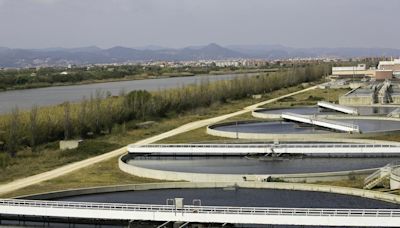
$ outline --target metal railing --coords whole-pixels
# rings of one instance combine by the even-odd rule
[[[20,207],[45,208],[50,210],[45,211],[51,215],[51,208],[74,209],[97,210],[124,211],[157,212],[170,212],[193,213],[216,214],[227,214],[250,215],[271,215],[294,216],[330,216],[363,217],[400,217],[400,209],[343,209],[321,208],[285,208],[263,207],[237,207],[215,206],[198,206],[186,205],[182,208],[178,209],[173,205],[132,204],[108,203],[71,202],[51,201],[23,200],[8,199],[2,199],[0,202],[0,210],[1,206]]]
[[[311,119],[314,121],[316,120],[324,123],[328,123],[334,125],[347,127],[357,131],[359,131],[359,126],[355,124],[348,123],[342,122],[331,120],[329,120],[321,118],[312,117]]]
[[[313,123],[311,124],[315,124],[314,121],[319,121],[324,123],[328,123],[334,125],[346,127],[350,128],[354,130],[359,131],[359,126],[354,124],[341,122],[337,121],[329,120],[323,118],[319,118],[312,116],[308,116],[292,113],[291,113],[286,112],[282,113],[282,116],[286,115],[287,116],[293,116],[298,118],[302,118],[308,120],[309,120]]]
[[[373,173],[368,176],[364,179],[364,186],[370,183],[374,180],[380,177],[381,175],[381,168],[380,168]]]
[[[395,161],[397,162],[393,162],[386,165],[381,168],[380,168],[373,173],[368,176],[364,179],[364,185],[368,185],[370,183],[375,179],[379,178],[380,177],[383,170],[384,169],[391,169],[387,171],[389,172],[395,168],[400,167],[400,161]]]
[[[393,117],[395,115],[400,113],[400,108],[397,108],[395,109],[388,114],[387,116],[389,117]]]
[[[295,143],[287,144],[274,144],[269,144],[132,144],[127,147],[134,148],[265,148],[269,147],[290,148],[393,148],[397,147],[400,148],[400,145],[386,144],[342,144],[336,143],[338,144],[332,143],[305,143],[299,144]]]
[[[347,106],[336,104],[324,101],[319,101],[318,100],[317,105],[320,106],[331,109],[343,112],[354,114],[358,114],[358,110],[355,108]]]

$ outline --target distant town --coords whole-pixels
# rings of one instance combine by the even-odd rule
[[[213,64],[217,66],[261,66],[267,63],[281,62],[290,61],[288,62],[319,61],[332,62],[362,59],[372,57],[378,57],[382,60],[400,56],[400,50],[387,48],[294,48],[277,45],[239,45],[223,46],[213,43],[204,46],[194,47],[189,47],[178,49],[165,48],[151,49],[139,49],[123,47],[115,47],[107,49],[102,49],[95,46],[78,48],[23,49],[0,48],[0,68],[20,68],[43,67],[66,67],[70,65],[82,66],[103,65],[124,65],[139,64],[157,66],[169,66],[173,67],[188,66],[207,66]]]
[[[392,57],[375,57],[341,58],[316,58],[308,57],[306,58],[294,58],[270,60],[264,59],[229,59],[215,60],[211,59],[201,60],[175,61],[137,61],[118,63],[104,63],[84,64],[80,65],[76,64],[68,64],[61,66],[50,66],[46,64],[36,66],[16,67],[0,67],[0,70],[25,69],[38,70],[38,69],[51,67],[57,69],[62,69],[85,68],[89,70],[93,67],[101,67],[124,66],[134,65],[146,67],[146,66],[163,68],[168,67],[174,68],[195,67],[262,67],[267,67],[273,65],[278,66],[282,66],[295,64],[324,62],[325,63],[346,63],[368,61],[376,62],[382,60],[389,60],[394,58]],[[370,69],[366,69],[364,64],[357,67],[346,67],[342,68],[338,67],[334,68],[338,75],[346,75],[351,69],[352,73],[355,70],[359,74],[371,75],[372,71],[365,72],[361,70],[375,70],[375,67],[371,67]],[[391,61],[382,61],[382,63],[387,62],[389,65]],[[393,62],[397,64],[398,59]]]

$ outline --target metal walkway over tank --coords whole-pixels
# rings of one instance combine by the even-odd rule
[[[366,155],[370,154],[385,155],[400,155],[400,145],[384,144],[350,144],[328,143],[305,143],[301,144],[297,143],[290,143],[286,144],[153,144],[141,145],[133,144],[128,146],[128,152],[134,154],[165,155],[176,155],[189,156],[193,155],[204,156],[211,156],[232,155],[241,156],[255,154],[269,154],[273,153],[280,154],[344,154],[348,155],[355,154],[362,154]]]
[[[340,112],[353,115],[359,115],[358,110],[355,108],[347,106],[336,104],[324,101],[318,101],[317,105],[322,108],[324,108],[337,111]]]
[[[400,167],[400,162],[392,162],[394,163],[390,163],[383,167],[377,170],[373,173],[368,176],[364,179],[364,189],[371,189],[381,184],[390,177],[391,172],[396,168]]]
[[[400,108],[397,108],[391,112],[386,116],[390,117],[395,117],[399,118],[400,116]]]
[[[400,227],[400,209],[343,209],[321,208],[284,208],[262,207],[238,207],[216,206],[201,206],[183,205],[180,208],[175,205],[126,204],[105,203],[68,202],[4,199],[0,201],[0,214],[10,215],[31,216],[60,217],[94,219],[125,220],[160,221],[211,223],[252,224],[299,225],[330,226],[388,227]]]
[[[319,118],[314,116],[309,116],[291,113],[281,113],[281,118],[292,121],[304,123],[308,124],[327,128],[340,131],[351,133],[361,133],[358,125],[336,121],[328,120],[323,118]]]

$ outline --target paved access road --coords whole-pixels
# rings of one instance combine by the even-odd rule
[[[119,156],[127,152],[127,147],[122,147],[122,148],[100,155],[80,161],[69,164],[49,171],[17,180],[0,186],[0,195],[2,195],[16,190],[61,176],[105,160]],[[136,144],[149,144],[173,136],[213,124],[229,118],[243,114],[252,111],[258,107],[270,103],[272,103],[280,99],[316,89],[318,85],[298,91],[265,101],[246,107],[242,110],[235,112],[211,118],[192,122],[158,135],[136,142]]]

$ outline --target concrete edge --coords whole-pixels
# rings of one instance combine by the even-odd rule
[[[62,191],[51,192],[39,194],[22,196],[18,198],[29,199],[37,199],[46,200],[64,197],[80,195],[102,193],[126,191],[133,191],[159,189],[173,189],[196,188],[214,188],[235,187],[263,189],[270,189],[289,190],[321,192],[348,195],[383,201],[396,204],[400,204],[400,196],[375,191],[343,187],[313,184],[291,183],[267,182],[167,182],[165,183],[157,183],[139,184],[123,185],[109,186],[93,188],[86,188]]]
[[[214,129],[216,127],[229,125],[237,123],[235,122],[227,122],[223,123],[215,124],[207,126],[206,131],[207,134],[215,136],[227,138],[242,139],[270,140],[275,140],[277,139],[283,141],[293,140],[298,141],[321,141],[326,142],[333,141],[334,138],[339,139],[353,137],[360,136],[357,134],[335,133],[319,134],[277,134],[255,133],[231,132],[226,131],[222,131]],[[243,122],[236,122],[241,123]],[[341,140],[334,140],[339,141]]]
[[[333,172],[311,173],[287,174],[226,174],[204,173],[181,172],[160,170],[141,167],[125,163],[130,155],[126,154],[121,156],[118,161],[118,165],[121,171],[133,175],[145,178],[150,178],[162,180],[173,181],[205,182],[224,182],[229,181],[233,182],[254,181],[260,182],[264,181],[269,177],[278,179],[283,181],[294,182],[300,182],[311,183],[321,181],[329,181],[348,180],[352,178],[356,175],[368,175],[377,170],[377,168],[356,170],[341,171]]]
[[[314,134],[280,134],[258,133],[253,133],[233,132],[223,131],[214,129],[215,127],[247,123],[264,122],[262,121],[252,120],[250,121],[235,121],[213,124],[206,127],[206,133],[210,135],[227,138],[241,139],[264,140],[297,141],[308,141],[333,142],[350,142],[371,143],[375,143],[379,142],[389,144],[396,145],[400,144],[400,142],[377,140],[362,139],[362,137],[371,137],[376,136],[389,135],[400,131],[375,132],[360,134],[338,133]]]

